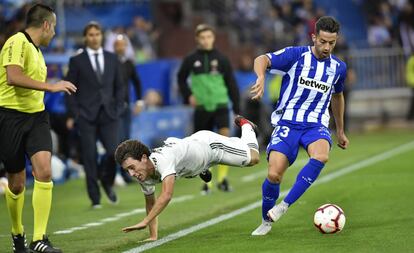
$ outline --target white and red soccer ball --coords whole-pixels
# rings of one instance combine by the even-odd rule
[[[345,223],[346,219],[343,210],[338,206],[334,204],[324,204],[317,209],[314,216],[314,225],[321,233],[326,234],[331,234],[339,232],[344,228]]]

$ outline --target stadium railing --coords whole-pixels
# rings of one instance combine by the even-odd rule
[[[411,92],[406,84],[405,77],[405,70],[406,60],[402,48],[372,48],[370,49],[362,49],[352,50],[348,52],[348,69],[352,68],[355,72],[356,76],[356,80],[351,89],[350,97],[348,101],[349,107],[349,114],[351,123],[361,128],[368,124],[376,126],[382,126],[399,119],[403,119],[407,113],[411,96]]]
[[[387,88],[396,88],[405,87],[404,71],[405,67],[405,59],[403,51],[401,48],[372,48],[370,49],[366,49],[350,50],[348,54],[348,68],[352,68],[356,72],[357,82],[354,88],[356,90],[378,89]]]

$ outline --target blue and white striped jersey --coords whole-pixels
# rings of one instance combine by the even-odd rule
[[[283,75],[279,99],[275,110],[272,114],[271,119],[272,125],[277,125],[280,120],[289,123],[305,126],[319,124],[328,127],[330,117],[328,108],[331,100],[332,93],[339,93],[343,91],[346,74],[346,64],[333,55],[328,58],[320,60],[315,57],[312,52],[310,46],[305,47],[288,47],[275,52],[266,54],[269,58],[271,62],[270,71],[271,73]]]

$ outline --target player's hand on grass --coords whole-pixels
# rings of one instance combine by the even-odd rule
[[[73,93],[75,93],[77,91],[77,87],[73,84],[72,83],[67,81],[62,80],[58,82],[52,85],[51,84],[50,92],[65,92],[70,95]]]
[[[148,224],[145,222],[143,221],[135,225],[123,228],[122,231],[126,233],[136,230],[141,230],[147,227]]]
[[[261,99],[264,93],[264,80],[265,80],[264,76],[259,76],[257,79],[255,84],[251,87],[250,92],[253,96],[252,98],[253,100],[257,100]]]
[[[338,132],[337,135],[338,140],[338,144],[337,144],[339,148],[346,149],[348,147],[349,143],[349,141],[345,134],[342,132]]]

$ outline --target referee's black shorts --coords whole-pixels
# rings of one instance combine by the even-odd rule
[[[224,105],[219,107],[214,111],[207,111],[201,106],[196,107],[194,114],[194,132],[196,132],[202,130],[207,130],[214,131],[216,127],[217,130],[223,128],[229,128],[229,110],[227,106],[228,105]]]
[[[25,156],[26,154],[29,158],[39,151],[52,151],[52,143],[50,129],[49,116],[47,112],[45,111],[33,113],[26,113],[6,108],[0,107],[0,159],[3,163],[6,171],[9,173],[18,173],[25,169]]]

